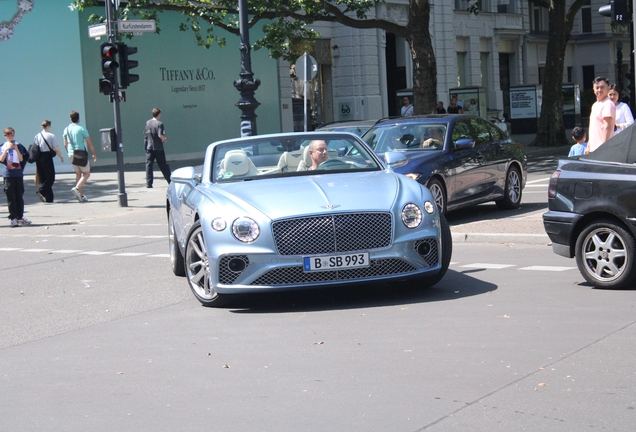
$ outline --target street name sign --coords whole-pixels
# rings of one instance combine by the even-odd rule
[[[107,27],[105,23],[101,23],[103,24],[98,24],[89,26],[88,29],[89,37],[91,38],[105,36],[107,35]]]
[[[131,32],[135,33],[148,32],[156,32],[156,24],[154,20],[127,20],[123,21],[118,21],[118,32]]]

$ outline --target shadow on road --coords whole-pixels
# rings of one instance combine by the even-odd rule
[[[497,289],[496,285],[474,278],[463,272],[449,270],[441,282],[430,288],[418,288],[417,282],[410,282],[391,284],[379,284],[359,285],[348,287],[255,294],[238,297],[230,308],[232,313],[265,313],[308,312],[332,310],[359,309],[453,300],[487,293]]]
[[[525,216],[539,211],[548,209],[548,202],[528,203],[522,203],[521,207],[517,209],[507,210],[502,210],[498,208],[494,202],[488,202],[480,205],[452,211],[447,213],[447,220],[451,226],[464,224],[481,221],[494,221],[512,218],[521,218]]]

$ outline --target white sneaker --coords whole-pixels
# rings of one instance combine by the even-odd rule
[[[16,227],[20,225],[17,219],[11,219],[10,222],[11,227]]]
[[[84,195],[81,195],[80,200],[80,202],[88,202],[88,198]]]
[[[17,221],[20,226],[29,225],[33,224],[32,223],[31,221],[23,217]]]
[[[74,186],[71,190],[71,192],[78,201],[81,202],[81,196],[79,190],[75,187]]]

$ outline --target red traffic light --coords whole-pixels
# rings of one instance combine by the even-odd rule
[[[104,43],[100,45],[101,59],[102,69],[102,73],[106,78],[109,75],[113,74],[114,70],[120,65],[116,61],[116,56],[118,52],[117,48],[114,44],[108,43]]]

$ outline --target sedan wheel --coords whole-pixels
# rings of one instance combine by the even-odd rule
[[[508,171],[505,184],[504,195],[502,199],[496,201],[497,207],[504,209],[514,209],[520,206],[522,194],[521,179],[520,174],[517,167],[511,167]]]
[[[632,286],[636,275],[634,261],[635,241],[630,233],[610,220],[602,220],[588,226],[579,236],[576,243],[576,259],[579,270],[585,279],[591,284],[599,288],[611,288],[618,289]]]
[[[442,215],[446,215],[446,199],[445,190],[442,184],[438,179],[434,178],[429,182],[427,186],[433,196],[434,201],[438,209]]]
[[[187,276],[191,290],[197,299],[205,306],[219,306],[226,301],[224,296],[218,294],[214,288],[212,270],[210,266],[203,230],[199,221],[197,221],[191,230],[186,248],[186,260],[185,260]]]
[[[452,234],[448,223],[444,215],[440,214],[440,228],[441,234],[440,238],[441,256],[441,267],[439,272],[434,277],[427,277],[423,279],[424,286],[429,287],[434,285],[440,281],[446,273],[450,264],[452,255]]]
[[[169,227],[169,246],[170,258],[172,266],[173,273],[177,276],[185,276],[184,258],[179,247],[174,226],[173,218],[170,209],[168,221]]]

